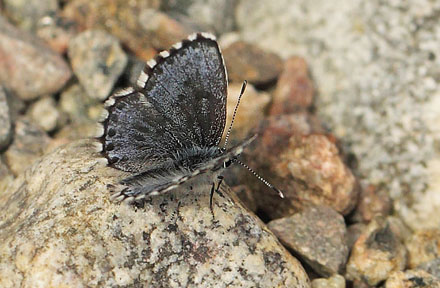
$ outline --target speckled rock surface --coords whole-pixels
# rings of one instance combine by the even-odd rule
[[[369,285],[374,286],[385,280],[394,272],[403,270],[406,265],[407,252],[402,242],[402,236],[398,226],[390,219],[383,219],[379,217],[370,222],[363,233],[359,237],[352,249],[350,257],[346,267],[346,278],[352,280],[363,281]]]
[[[308,278],[298,261],[287,252],[257,218],[250,214],[225,190],[214,197],[214,219],[209,208],[209,191],[200,194],[187,191],[176,191],[147,200],[142,208],[110,202],[106,186],[122,176],[117,170],[104,166],[95,153],[89,141],[79,141],[63,147],[49,154],[16,179],[7,191],[0,196],[0,205],[3,212],[0,217],[0,287],[61,286],[101,286],[196,287],[311,287]]]
[[[440,185],[439,181],[440,151],[437,144],[440,139],[440,97],[438,79],[440,71],[440,55],[437,50],[440,45],[439,2],[414,0],[406,1],[378,1],[347,0],[289,1],[242,0],[238,5],[236,16],[239,29],[243,38],[286,57],[292,55],[300,55],[306,59],[312,68],[312,75],[318,89],[317,111],[338,138],[342,138],[345,145],[359,157],[359,174],[364,185],[376,185],[391,195],[396,202],[395,209],[413,229],[440,227]]]
[[[422,230],[418,231],[409,238],[406,242],[406,246],[408,250],[408,264],[409,268],[414,268],[422,264],[433,260],[440,257],[440,229],[432,229],[428,230]]]
[[[73,71],[89,96],[98,99],[105,99],[110,93],[115,83],[123,71],[127,63],[127,57],[119,44],[118,39],[103,31],[97,30],[88,30],[73,38],[69,45],[68,52]]]
[[[440,279],[440,257],[433,260],[422,264],[417,267],[418,270],[423,270],[431,274],[439,279]]]
[[[8,101],[7,100],[6,91],[4,87],[0,86],[0,150],[1,150],[6,147],[9,143],[11,139],[12,133],[12,126],[11,115]]]
[[[427,287],[432,288],[440,288],[440,280],[432,275],[424,271],[407,270],[403,272],[401,271],[392,273],[385,283],[385,288],[423,288]]]
[[[39,96],[56,92],[64,85],[71,76],[70,68],[61,56],[55,53],[47,47],[38,39],[32,35],[17,29],[0,16],[0,59],[0,83],[14,91],[20,97],[25,100],[35,99]]]
[[[314,207],[310,207],[290,217],[278,219],[269,222],[268,226],[286,246],[293,250],[297,253],[313,268],[315,272],[323,276],[330,276],[334,274],[341,273],[346,262],[349,253],[347,245],[346,233],[347,233],[343,217],[335,211],[329,207],[323,206],[318,206]]]
[[[5,162],[0,158],[0,194],[4,193],[4,190],[5,192],[7,186],[11,183],[14,178],[14,176],[7,166]]]

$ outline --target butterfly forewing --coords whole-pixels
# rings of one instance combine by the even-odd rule
[[[106,104],[109,115],[104,122],[103,151],[112,166],[125,171],[136,172],[144,171],[148,167],[159,166],[163,163],[171,160],[178,152],[191,147],[208,147],[219,145],[225,125],[226,111],[227,76],[221,53],[217,43],[212,36],[199,34],[192,35],[189,39],[176,44],[168,51],[161,52],[155,59],[148,61],[137,82],[139,87],[129,88],[125,94],[114,95]]]

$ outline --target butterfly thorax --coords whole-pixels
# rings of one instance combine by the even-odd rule
[[[174,155],[174,162],[176,166],[190,170],[197,169],[201,165],[214,158],[220,156],[223,152],[219,147],[215,146],[205,147],[194,146],[186,148],[180,151]]]

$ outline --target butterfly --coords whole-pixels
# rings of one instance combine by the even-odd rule
[[[220,172],[239,156],[243,150],[255,137],[251,137],[235,147],[228,149],[219,146],[225,129],[227,92],[228,83],[226,67],[218,44],[214,36],[208,33],[197,33],[190,35],[187,39],[175,44],[167,51],[162,51],[153,59],[149,60],[140,75],[135,86],[124,89],[112,95],[105,103],[105,110],[98,137],[101,143],[100,150],[110,166],[123,171],[130,172],[131,176],[121,180],[120,185],[112,186],[113,199],[134,201],[149,196],[162,194],[186,183],[192,188],[206,184],[212,185],[211,196],[214,189],[214,181],[219,180],[217,190],[222,180]]]

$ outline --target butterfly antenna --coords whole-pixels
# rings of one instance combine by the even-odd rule
[[[238,100],[233,113],[232,120],[225,137],[225,141],[223,146],[223,150],[225,150],[227,145],[228,141],[232,128],[236,115],[240,102],[242,95],[243,95],[247,85],[247,82],[248,81],[244,80]]]
[[[284,195],[281,190],[280,190],[263,178],[259,175],[251,168],[247,165],[239,160],[235,158],[231,160],[238,164],[239,164],[251,172],[253,175],[267,186],[273,190],[277,192],[280,197],[280,198],[284,198]]]

